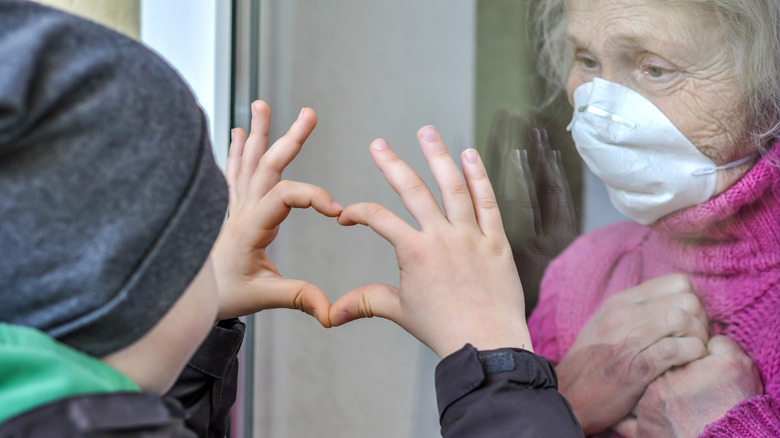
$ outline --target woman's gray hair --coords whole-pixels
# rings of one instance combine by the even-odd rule
[[[730,49],[735,63],[736,73],[745,97],[745,109],[747,113],[747,130],[753,144],[759,147],[766,145],[768,140],[780,137],[780,76],[779,9],[778,0],[638,0],[663,5],[684,5],[712,13],[720,23],[723,37]],[[566,46],[565,35],[569,17],[571,0],[539,0],[534,12],[540,73],[547,82],[547,102],[551,102],[565,87],[573,59]]]

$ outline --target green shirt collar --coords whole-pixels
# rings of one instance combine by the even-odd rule
[[[26,327],[0,323],[0,395],[0,422],[39,406],[65,398],[83,394],[128,391],[140,391],[139,387],[126,376],[103,362],[60,343],[40,331]]]

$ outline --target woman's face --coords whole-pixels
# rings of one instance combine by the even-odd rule
[[[567,29],[567,46],[574,58],[574,63],[568,79],[567,90],[570,102],[576,87],[597,77],[623,85],[639,93],[656,105],[699,150],[718,164],[724,164],[746,155],[743,138],[742,97],[733,62],[726,43],[722,41],[717,20],[710,14],[697,13],[692,9],[677,5],[664,5],[661,1],[645,0],[571,0],[571,14]],[[740,172],[720,172],[717,193],[722,192],[746,172],[743,168]]]

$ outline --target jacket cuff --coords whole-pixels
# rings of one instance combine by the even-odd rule
[[[724,438],[728,437],[741,438],[757,438],[780,437],[780,410],[778,402],[770,396],[764,395],[750,398],[733,407],[719,420],[706,426],[699,438]]]
[[[222,378],[231,366],[241,346],[244,336],[245,328],[245,324],[236,318],[220,321],[213,329],[190,360],[187,366],[197,369],[199,371],[216,378]]]
[[[435,375],[435,384],[437,392],[437,401],[440,418],[451,404],[477,388],[496,379],[505,379],[532,389],[557,389],[557,376],[551,364],[544,358],[522,349],[507,348],[495,350],[479,351],[469,344],[443,359],[436,368]]]

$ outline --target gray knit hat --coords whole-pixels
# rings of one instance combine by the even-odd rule
[[[185,290],[206,259],[224,218],[227,198],[225,178],[215,164],[210,146],[207,123],[189,89],[172,68],[142,45],[98,25],[24,0],[0,0],[0,322],[36,327],[78,350],[100,357],[129,345],[151,329]]]

